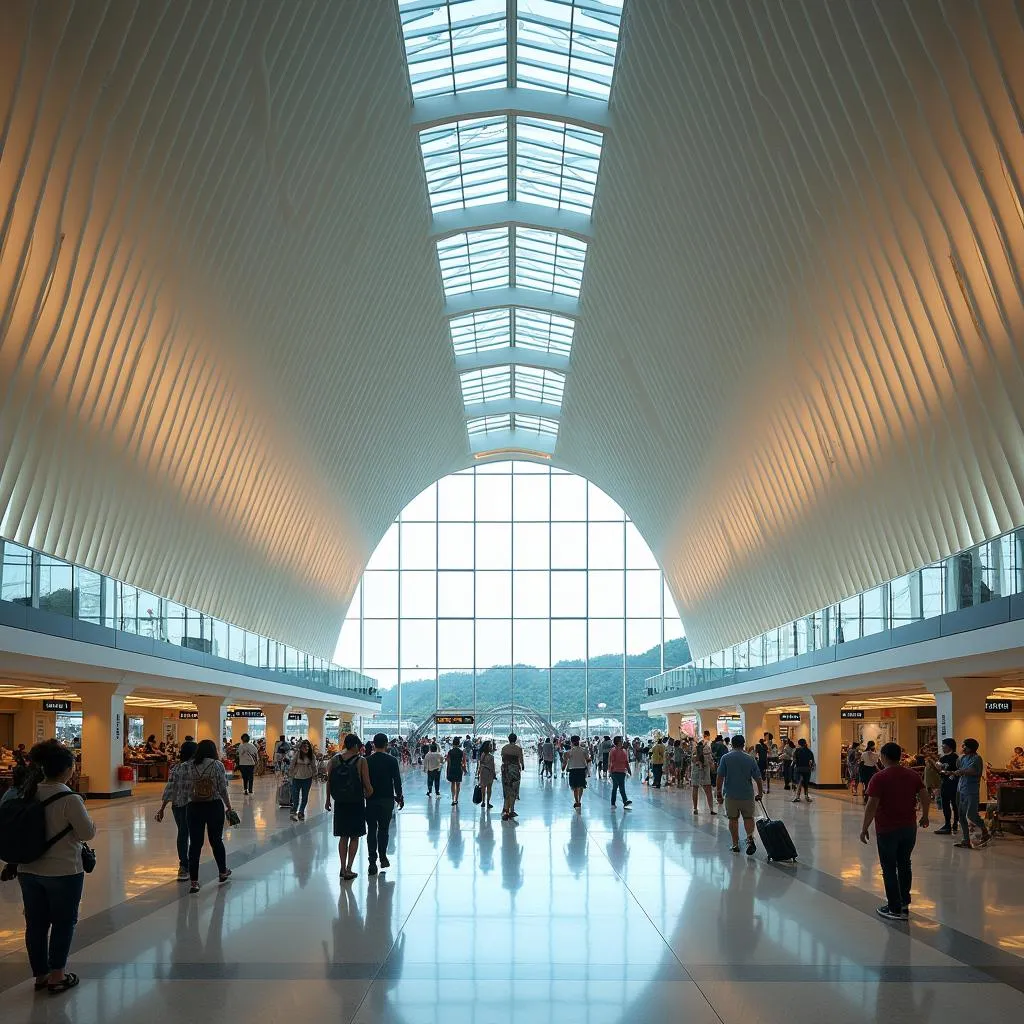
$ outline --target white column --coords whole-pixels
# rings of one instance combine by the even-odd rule
[[[811,739],[810,744],[815,756],[816,769],[814,777],[816,786],[827,788],[842,788],[842,743],[841,710],[846,701],[845,696],[818,695],[809,698]]]
[[[718,720],[722,713],[721,708],[706,708],[697,710],[698,728],[698,738],[702,735],[704,730],[710,731],[712,741],[718,731]]]
[[[326,710],[318,708],[307,708],[308,730],[307,737],[314,748],[322,753],[325,749],[325,722]]]
[[[291,706],[286,704],[273,704],[261,703],[266,719],[266,738],[268,751],[272,751],[274,746],[278,741],[280,737],[286,734],[285,726],[287,719],[287,714]]]
[[[745,703],[738,706],[741,723],[741,730],[748,747],[754,745],[763,735],[766,730],[765,713],[767,705],[763,703]]]
[[[132,691],[132,685],[88,682],[74,685],[82,700],[83,725],[82,732],[82,776],[88,779],[87,796],[108,798],[131,795],[131,783],[117,780],[117,769],[123,764],[124,727],[124,696]]]
[[[985,700],[992,684],[991,680],[983,678],[953,678],[926,681],[926,688],[935,695],[937,708],[937,727],[939,744],[945,738],[955,738],[958,754],[960,745],[966,737],[976,739],[980,745],[979,752],[984,762],[990,760],[987,750],[987,728],[984,710]],[[981,800],[988,799],[984,776],[981,783]]]
[[[198,720],[190,723],[195,729],[194,734],[196,741],[212,739],[220,751],[223,737],[223,724],[228,701],[227,697],[219,696],[194,696],[193,699],[199,716]]]

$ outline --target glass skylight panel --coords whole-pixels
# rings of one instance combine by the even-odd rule
[[[518,0],[516,64],[516,82],[520,86],[603,100],[609,97],[621,21],[623,0]]]
[[[464,405],[473,405],[488,401],[506,400],[512,398],[512,366],[505,365],[464,372],[460,376],[460,381]]]
[[[569,318],[532,309],[518,308],[514,312],[514,334],[516,347],[551,353],[555,355],[569,356],[573,340],[575,321]]]
[[[510,346],[512,312],[508,307],[477,312],[453,318],[449,324],[454,352],[456,356],[471,355],[481,352]]]
[[[527,228],[517,228],[515,240],[516,254],[516,286],[535,289],[578,298],[580,291],[587,248],[586,244],[575,237],[556,232]]]
[[[560,407],[565,385],[565,375],[559,372],[528,366],[516,366],[514,370],[513,387],[513,396],[517,398],[540,402]]]
[[[557,436],[559,427],[559,421],[553,418],[536,416],[524,414],[516,414],[514,418],[514,429],[535,433],[539,435]]]
[[[518,199],[558,209],[591,214],[602,146],[602,135],[591,130],[564,123],[519,116],[516,120],[516,194]]]
[[[508,199],[508,117],[500,116],[457,121],[422,131],[420,141],[432,211],[436,213],[448,210],[465,208]]]
[[[477,435],[502,431],[508,431],[512,429],[512,418],[510,414],[480,416],[467,419],[467,430],[470,435]]]
[[[400,0],[399,9],[413,95],[414,99],[505,86],[507,82],[506,0]]]
[[[509,241],[509,227],[501,227],[459,233],[437,241],[437,249],[444,291],[447,297],[488,288],[508,287],[510,274]]]

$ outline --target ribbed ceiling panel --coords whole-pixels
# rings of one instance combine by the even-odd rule
[[[329,657],[342,616],[369,551],[403,504],[429,482],[466,462],[468,449],[442,304],[417,141],[409,126],[409,90],[395,11],[378,0],[267,2],[28,3],[0,4],[0,383],[4,390],[0,414],[0,531]]]
[[[1024,307],[1023,303],[1024,47],[1020,4],[1001,2],[787,3],[631,0],[626,15],[594,215],[595,237],[590,249],[557,453],[559,463],[594,480],[625,506],[663,561],[695,654],[704,654],[1024,522]]]

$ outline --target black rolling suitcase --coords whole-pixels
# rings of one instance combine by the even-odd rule
[[[759,801],[764,816],[756,821],[757,830],[769,862],[786,860],[795,861],[798,855],[796,848],[788,832],[785,823],[780,820],[774,820],[769,817],[763,803]]]

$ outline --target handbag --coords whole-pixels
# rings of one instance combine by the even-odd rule
[[[240,818],[237,812],[233,809],[228,810],[225,815],[228,825],[233,827],[239,825],[240,821]]]
[[[483,795],[481,786],[478,782],[474,787],[472,798],[472,802],[475,804],[481,804],[483,801]]]
[[[92,873],[96,866],[97,862],[97,856],[95,850],[83,841],[81,852],[82,865],[85,873]]]

